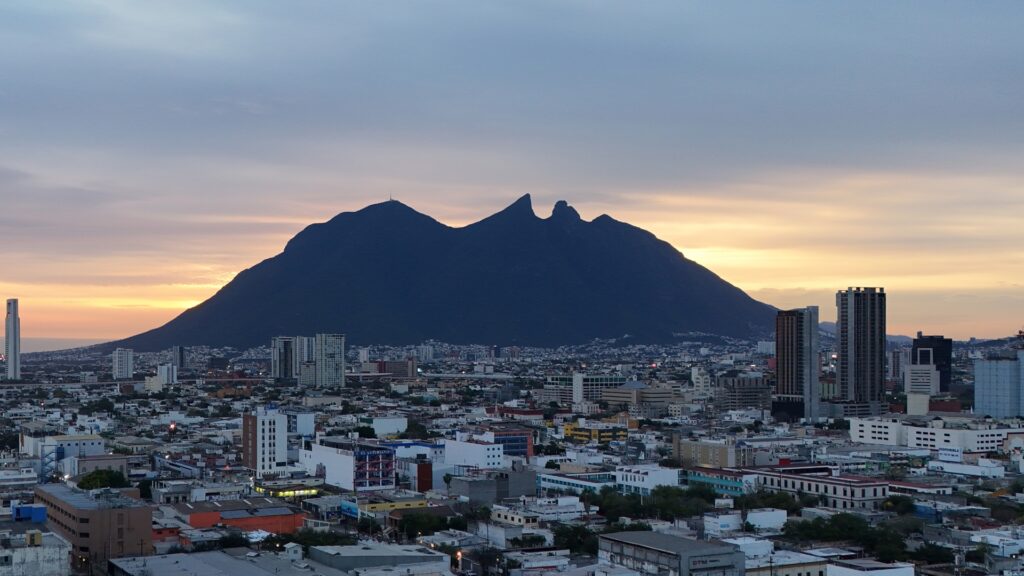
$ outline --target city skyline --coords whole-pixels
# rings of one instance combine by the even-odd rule
[[[1024,77],[1013,55],[1024,49],[1015,25],[1024,15],[1022,5],[863,6],[821,11],[799,3],[697,5],[654,4],[644,11],[610,5],[491,7],[455,2],[430,9],[372,3],[292,9],[260,1],[232,6],[104,2],[93,4],[30,3],[0,7],[0,71],[7,80],[0,94],[0,203],[5,262],[0,295],[22,299],[23,337],[116,339],[154,328],[211,295],[239,271],[275,254],[302,227],[392,196],[453,226],[469,224],[529,191],[541,213],[557,199],[570,200],[587,220],[604,213],[649,230],[759,300],[783,309],[816,305],[829,322],[835,290],[851,286],[885,286],[889,297],[890,333],[992,338],[1013,334],[1024,322],[1024,244],[1020,122]]]

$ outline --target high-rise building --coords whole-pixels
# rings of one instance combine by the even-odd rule
[[[345,334],[317,334],[315,342],[316,385],[322,387],[345,386]]]
[[[260,478],[285,471],[287,467],[287,437],[289,424],[287,415],[274,408],[266,407],[258,407],[254,412],[243,415],[242,446],[243,465],[253,470],[256,478]]]
[[[133,350],[126,348],[116,348],[112,354],[112,375],[115,380],[130,379],[134,377],[134,369]]]
[[[952,339],[939,335],[924,335],[919,331],[913,341],[910,358],[910,364],[929,364],[934,365],[939,374],[939,392],[948,392],[950,388],[952,371]]]
[[[303,336],[295,336],[295,350],[296,356],[295,363],[297,367],[306,362],[313,363],[316,359],[316,341],[315,337]]]
[[[910,364],[904,367],[904,389],[906,394],[924,394],[930,396],[934,396],[938,394],[940,390],[940,374],[937,368],[934,364],[929,364],[920,363],[918,364]]]
[[[8,299],[6,308],[5,337],[6,375],[8,380],[21,380],[21,360],[20,356],[21,344],[19,307],[19,303],[18,299]]]
[[[273,338],[271,344],[271,377],[275,379],[298,379],[298,364],[296,361],[297,352],[295,346],[295,338],[288,336],[279,336]]]
[[[187,349],[182,346],[172,346],[171,351],[171,365],[178,369],[178,371],[186,370],[187,364]]]
[[[817,305],[808,307],[778,312],[776,323],[776,359],[777,383],[776,394],[787,401],[800,401],[803,405],[804,418],[812,421],[820,418],[821,387],[820,383],[818,309]]]
[[[838,291],[836,296],[837,310],[836,338],[837,346],[836,386],[839,400],[864,406],[873,414],[880,413],[885,375],[886,343],[886,296],[883,288],[857,288]]]
[[[178,383],[178,367],[172,364],[163,364],[158,366],[156,376],[160,383],[165,385]]]
[[[996,418],[1006,418],[1024,416],[1024,350],[1017,350],[1014,357],[1001,357],[974,361],[974,393],[975,397],[974,406],[975,413]]]

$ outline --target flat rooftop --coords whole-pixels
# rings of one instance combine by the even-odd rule
[[[723,553],[739,550],[733,546],[689,539],[671,535],[647,531],[635,531],[633,532],[621,532],[601,535],[600,538],[653,549],[672,554],[678,554],[683,552],[694,553]]]
[[[73,488],[64,484],[39,484],[36,489],[64,502],[73,507],[82,510],[94,510],[112,508],[147,508],[150,506],[143,501],[124,496],[115,491],[101,493],[95,496],[85,491]]]

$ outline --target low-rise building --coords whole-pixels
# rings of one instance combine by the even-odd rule
[[[599,537],[599,561],[624,567],[646,575],[670,574],[676,576],[688,576],[702,574],[713,574],[717,576],[744,576],[745,558],[737,546],[693,540],[665,534],[644,531],[603,534]]]

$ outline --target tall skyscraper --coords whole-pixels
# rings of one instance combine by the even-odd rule
[[[171,351],[171,365],[178,369],[178,371],[184,370],[187,366],[187,349],[182,346],[172,346]]]
[[[924,335],[919,331],[913,342],[911,351],[910,364],[930,364],[934,365],[939,374],[939,392],[948,392],[950,388],[952,371],[952,339],[939,335]]]
[[[297,373],[300,366],[304,363],[312,363],[316,361],[316,338],[308,336],[295,336],[295,350],[296,356],[295,360],[296,368]]]
[[[1016,351],[1015,357],[993,358],[974,361],[974,386],[975,404],[974,409],[976,414],[990,416],[994,418],[1006,418],[1024,416],[1024,349]]]
[[[256,478],[278,473],[286,469],[288,463],[287,452],[288,416],[272,407],[259,407],[254,412],[243,415],[242,446],[243,465],[253,470]]]
[[[296,341],[295,337],[283,336],[273,337],[271,344],[271,377],[275,379],[296,379],[298,375],[297,351],[295,347]]]
[[[126,348],[116,348],[112,354],[112,375],[115,380],[130,379],[134,377],[134,371],[133,350]]]
[[[345,334],[316,334],[315,344],[316,385],[322,387],[345,386]]]
[[[804,308],[782,311],[777,314],[776,324],[777,394],[785,400],[800,401],[803,405],[804,418],[810,421],[816,421],[820,416],[821,387],[820,382],[818,310],[817,305]]]
[[[5,337],[6,375],[8,380],[21,380],[20,335],[20,326],[19,303],[18,299],[8,299],[6,308]]]
[[[885,375],[886,343],[886,300],[884,288],[856,288],[838,291],[836,297],[837,313],[836,337],[838,354],[836,376],[838,399],[847,402],[866,406],[872,414],[880,413]]]

